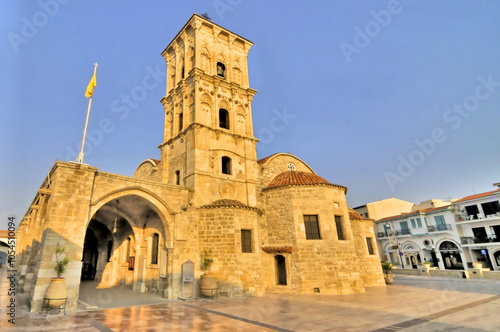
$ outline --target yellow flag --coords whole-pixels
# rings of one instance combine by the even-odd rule
[[[92,96],[94,87],[97,85],[96,82],[96,76],[95,71],[87,87],[85,94],[86,97],[88,98]]]

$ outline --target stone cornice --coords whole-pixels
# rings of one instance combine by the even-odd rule
[[[197,122],[193,122],[185,128],[175,136],[167,141],[162,143],[158,146],[158,148],[162,148],[163,146],[168,145],[175,143],[175,141],[185,136],[186,132],[186,131],[191,130],[198,128],[204,128],[209,129],[215,132],[220,135],[221,134],[232,136],[241,139],[257,142],[261,141],[259,139],[232,133],[225,130],[214,128]]]

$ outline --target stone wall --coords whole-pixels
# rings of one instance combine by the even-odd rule
[[[70,260],[65,277],[69,294],[68,309],[72,310],[76,308],[82,268],[82,256],[85,237],[90,219],[109,202],[119,199],[138,197],[153,209],[155,218],[141,219],[146,216],[135,215],[133,207],[127,214],[127,223],[132,223],[130,231],[135,241],[134,248],[137,252],[137,258],[143,257],[146,263],[140,290],[164,294],[167,281],[159,279],[157,267],[150,264],[150,238],[153,230],[160,234],[160,249],[172,248],[173,240],[175,213],[179,214],[182,206],[186,206],[192,193],[186,188],[136,179],[103,172],[98,172],[96,168],[74,163],[57,162],[50,173],[50,180],[44,183],[27,215],[19,226],[18,235],[20,242],[17,253],[22,273],[20,280],[24,291],[29,294],[31,301],[31,311],[40,310],[43,297],[52,277],[55,277],[55,261],[53,255],[57,246],[65,247],[67,256]],[[113,237],[114,244],[113,255],[108,263],[104,258],[107,254],[107,250],[100,247],[99,252],[101,257],[98,262],[96,276],[109,286],[121,283],[131,285],[138,277],[138,270],[128,271],[128,263],[118,258],[123,250],[123,237],[116,233]],[[108,220],[108,228],[113,229],[112,220]],[[162,197],[169,198],[165,202]]]
[[[292,252],[284,255],[287,262],[287,277],[289,281],[286,286],[274,284],[276,279],[273,275],[275,273],[274,256],[281,252],[272,253],[263,259],[264,269],[267,289],[271,291],[281,291],[299,293],[347,294],[364,292],[364,285],[354,243],[354,238],[348,216],[344,193],[342,189],[330,186],[315,185],[311,186],[283,187],[264,191],[266,195],[266,215],[264,245],[270,247],[292,246]],[[306,239],[304,221],[304,215],[317,215],[322,239]],[[345,240],[338,239],[334,215],[341,216],[345,236]]]
[[[198,245],[200,255],[206,250],[211,249],[213,253],[214,263],[211,271],[217,275],[219,287],[220,296],[263,295],[263,283],[260,263],[261,255],[259,232],[259,212],[255,209],[221,207],[223,208],[208,208],[199,210]],[[252,238],[252,253],[243,253],[241,245],[241,229],[251,230]],[[200,264],[200,260],[194,262],[197,268]]]
[[[158,182],[162,182],[162,171],[163,169],[161,163],[155,160],[149,159],[139,165],[134,174],[134,178],[142,180]]]
[[[51,173],[50,198],[44,202],[42,209],[46,211],[33,233],[27,235],[26,242],[31,248],[30,261],[24,289],[29,295],[32,304],[31,311],[40,311],[45,292],[52,279],[56,274],[54,270],[55,262],[54,254],[56,247],[64,247],[66,251],[66,256],[71,260],[65,275],[68,292],[68,310],[76,309],[80,281],[82,250],[85,234],[85,224],[80,222],[87,219],[89,211],[89,198],[92,190],[93,180],[96,169],[85,165],[61,163],[55,163],[57,168]]]
[[[371,286],[384,286],[385,284],[381,263],[379,258],[376,238],[373,229],[373,220],[365,219],[351,219],[351,223],[359,265],[360,265],[360,275],[366,287]],[[369,254],[367,244],[367,237],[371,241],[373,249],[373,254]]]

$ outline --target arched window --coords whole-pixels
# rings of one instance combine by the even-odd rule
[[[219,111],[219,127],[222,128],[226,129],[230,129],[229,116],[229,112],[225,109],[221,108]]]
[[[222,157],[222,173],[230,175],[231,173],[231,158],[230,158],[226,156]]]
[[[178,170],[176,171],[175,172],[175,183],[176,185],[180,185],[180,171]]]
[[[225,77],[225,65],[223,63],[219,62],[217,62],[217,75],[223,78]]]
[[[151,260],[151,264],[158,264],[158,257],[159,239],[159,234],[155,233],[153,236],[152,241]]]

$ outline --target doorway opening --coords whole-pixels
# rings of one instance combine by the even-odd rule
[[[439,250],[442,257],[442,261],[445,267],[445,269],[460,270],[464,269],[464,267],[461,256],[458,246],[454,243],[450,241],[445,241],[439,246]]]
[[[276,255],[275,258],[276,263],[277,281],[277,285],[287,285],[287,277],[286,264],[285,257],[281,255]]]

